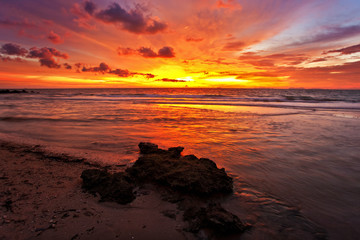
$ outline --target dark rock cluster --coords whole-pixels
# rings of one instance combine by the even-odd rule
[[[157,145],[150,143],[140,143],[139,146],[141,155],[131,168],[126,170],[133,178],[139,181],[153,182],[163,186],[167,186],[174,190],[189,194],[201,196],[208,196],[220,193],[232,193],[233,183],[232,178],[228,176],[223,168],[219,169],[214,162],[205,158],[198,159],[195,155],[188,155],[181,158],[182,147],[169,148],[167,151],[158,149]]]
[[[4,89],[0,89],[0,94],[5,94],[20,93],[29,93],[28,91],[24,90],[12,90]]]
[[[133,166],[126,169],[125,172],[112,174],[105,169],[90,169],[83,171],[81,177],[83,180],[83,188],[91,193],[100,195],[102,201],[114,201],[121,204],[125,204],[134,200],[135,196],[133,192],[134,187],[147,183],[152,183],[167,189],[170,195],[177,195],[181,197],[174,197],[179,206],[186,205],[186,207],[182,207],[184,214],[183,219],[189,223],[189,227],[185,230],[196,233],[203,229],[210,229],[217,234],[225,234],[240,233],[246,230],[248,226],[242,223],[238,217],[222,208],[219,203],[206,204],[208,199],[220,194],[228,194],[233,192],[233,183],[232,178],[228,176],[223,168],[219,169],[214,161],[204,158],[198,158],[193,155],[181,156],[184,147],[174,147],[167,150],[159,149],[157,145],[152,143],[145,143],[141,142],[139,145],[140,151],[140,156]],[[196,204],[182,204],[181,200],[191,202],[191,198],[201,199],[202,203],[207,205],[207,207],[200,207]]]

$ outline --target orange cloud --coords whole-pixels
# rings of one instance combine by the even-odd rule
[[[127,48],[119,47],[117,50],[118,55],[131,55],[136,54],[141,56],[145,58],[173,58],[175,57],[175,53],[173,48],[168,46],[163,46],[165,47],[160,48],[157,53],[150,48],[146,47],[141,47],[137,49]]]
[[[53,31],[50,31],[50,32],[47,38],[53,43],[55,44],[59,44],[64,42],[64,40],[57,34]]]

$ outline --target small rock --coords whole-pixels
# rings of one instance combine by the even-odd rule
[[[237,216],[227,211],[221,207],[219,203],[210,204],[205,208],[190,207],[184,211],[184,220],[189,222],[189,226],[187,230],[191,232],[198,232],[202,229],[208,228],[212,230],[216,233],[224,234],[228,234],[241,233],[250,228],[250,225],[243,224]]]

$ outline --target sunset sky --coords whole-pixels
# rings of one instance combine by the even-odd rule
[[[354,0],[150,0],[91,0],[87,1],[67,0],[0,0],[0,88],[53,88],[84,87],[181,87],[294,88],[333,88],[360,89],[360,0]]]

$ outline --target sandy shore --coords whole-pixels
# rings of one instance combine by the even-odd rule
[[[0,233],[0,239],[144,239],[195,239],[194,235],[182,230],[185,224],[175,204],[163,201],[158,193],[149,187],[137,190],[137,198],[131,204],[121,205],[114,203],[98,203],[99,198],[84,192],[81,188],[81,183],[80,175],[83,170],[96,167],[66,156],[46,154],[37,146],[27,146],[4,142],[0,142],[0,202],[1,206]]]

